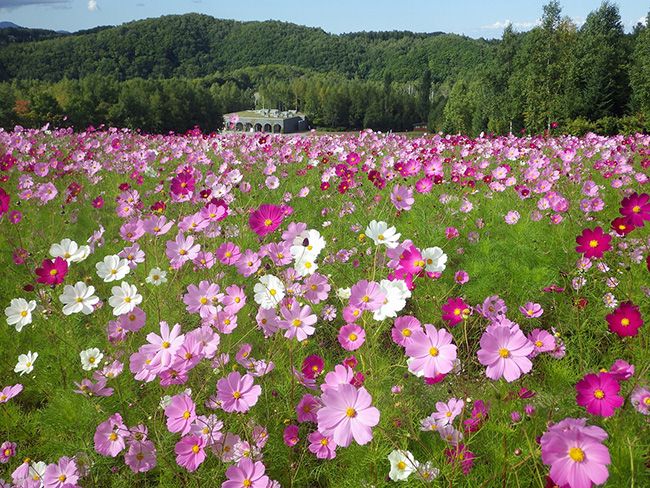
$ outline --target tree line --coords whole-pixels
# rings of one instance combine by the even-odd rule
[[[627,35],[617,6],[606,1],[579,26],[563,15],[557,0],[545,5],[540,25],[522,34],[507,26],[500,40],[488,41],[443,34],[416,34],[408,32],[358,33],[335,36],[321,30],[277,22],[247,23],[220,20],[197,14],[163,17],[34,42],[15,42],[0,48],[0,113],[0,126],[36,126],[48,122],[80,128],[103,123],[155,132],[184,131],[197,125],[209,131],[221,128],[224,113],[256,107],[297,109],[305,113],[314,126],[341,129],[409,130],[422,121],[432,130],[477,134],[481,132],[503,133],[519,131],[541,132],[550,128],[578,134],[590,131],[605,133],[647,131],[650,127],[650,28],[640,23]]]

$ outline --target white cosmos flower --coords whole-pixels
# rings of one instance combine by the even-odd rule
[[[276,307],[285,296],[285,287],[281,280],[275,276],[271,275],[265,275],[260,278],[259,283],[255,284],[254,289],[254,296],[255,302],[259,304],[262,309],[271,309]]]
[[[36,308],[36,301],[32,300],[28,301],[22,298],[18,298],[16,299],[12,299],[9,306],[5,308],[5,312],[7,319],[7,323],[10,325],[14,325],[17,331],[20,332],[24,326],[30,324],[32,321],[32,317],[31,312]]]
[[[67,284],[64,288],[63,294],[59,296],[59,300],[64,304],[63,311],[64,315],[69,315],[81,312],[85,315],[88,315],[92,313],[95,305],[99,302],[99,298],[94,295],[95,289],[93,286],[88,286],[84,283],[80,281],[73,286]]]
[[[91,348],[81,352],[80,357],[82,365],[83,370],[89,371],[98,367],[103,357],[103,353],[97,348]]]
[[[135,285],[131,285],[123,281],[120,286],[116,286],[112,287],[112,295],[109,299],[109,304],[113,309],[113,314],[116,316],[122,315],[130,312],[138,305],[142,302],[142,296],[137,293],[137,289]]]
[[[103,261],[96,264],[97,275],[105,281],[103,282],[110,282],[122,279],[129,273],[130,269],[128,265],[128,260],[121,258],[116,255],[110,255],[105,257]]]
[[[162,270],[159,268],[152,268],[147,277],[145,282],[158,286],[167,282],[167,277],[166,279],[167,272]]]
[[[448,258],[446,254],[438,247],[433,247],[431,248],[427,248],[422,251],[423,259],[425,263],[425,272],[442,272],[446,267],[446,263]]]
[[[411,297],[411,293],[404,280],[396,280],[392,281],[388,280],[381,280],[380,287],[386,297],[382,306],[374,312],[373,317],[376,320],[380,321],[390,317],[396,317],[398,312],[402,310],[406,304],[406,299]]]
[[[394,226],[389,228],[387,222],[373,220],[369,224],[365,231],[366,236],[373,240],[376,245],[384,244],[388,248],[394,248],[398,245],[401,234],[396,232],[396,228]]]
[[[336,294],[339,299],[344,300],[348,300],[351,296],[351,288],[347,287],[349,288],[339,288],[336,290]]]
[[[28,374],[32,372],[34,363],[38,357],[38,353],[29,351],[27,354],[21,354],[18,358],[18,362],[14,368],[14,372],[18,373],[22,376],[24,374]]]
[[[316,229],[310,229],[302,232],[294,238],[291,249],[291,253],[294,259],[300,259],[303,255],[307,254],[315,259],[324,248],[326,244],[324,239]]]
[[[417,463],[412,455],[409,451],[399,450],[394,450],[387,456],[390,463],[390,467],[389,478],[394,481],[406,480],[416,469]]]
[[[47,467],[46,463],[41,461],[37,462],[32,462],[29,468],[29,476],[32,480],[37,481],[41,480],[44,478]]]
[[[312,256],[306,255],[308,256],[303,256],[303,258],[295,261],[294,268],[298,274],[302,277],[313,274],[318,268],[318,266],[313,260]]]
[[[74,262],[76,263],[84,260],[90,255],[90,247],[86,245],[79,246],[76,242],[66,238],[59,243],[55,243],[51,245],[49,252],[53,258],[60,257],[64,259],[69,263]]]

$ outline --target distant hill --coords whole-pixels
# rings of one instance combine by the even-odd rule
[[[11,28],[19,28],[22,27],[18,25],[11,22],[5,21],[1,21],[0,24],[0,29]]]
[[[329,34],[323,30],[279,21],[245,22],[219,19],[199,14],[185,14],[131,22],[115,27],[101,27],[68,35],[47,31],[9,29],[0,33],[0,79],[34,79],[57,81],[65,77],[74,79],[94,74],[125,80],[137,77],[145,78],[198,77],[244,68],[271,64],[292,66],[324,72],[334,71],[349,77],[380,80],[388,71],[396,82],[416,80],[428,66],[435,81],[442,80],[455,73],[471,68],[484,61],[491,51],[492,41],[478,40],[452,34],[399,32],[363,32],[340,35]],[[3,32],[10,32],[13,37],[9,40]]]

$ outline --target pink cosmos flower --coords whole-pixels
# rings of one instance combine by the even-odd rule
[[[131,443],[125,457],[125,462],[134,473],[145,472],[149,471],[155,467],[157,463],[156,450],[153,442],[146,440],[143,441]]]
[[[176,461],[178,465],[183,467],[190,472],[194,472],[204,461],[206,457],[204,449],[206,445],[206,441],[203,437],[195,435],[190,435],[185,437],[184,437],[175,445]]]
[[[355,324],[347,324],[340,328],[338,336],[338,341],[345,350],[351,351],[356,350],[362,346],[365,341],[365,330],[361,327]]]
[[[261,258],[259,254],[251,250],[247,250],[241,254],[239,260],[235,263],[238,273],[245,277],[251,276],[253,274],[260,268],[261,264]]]
[[[453,368],[457,355],[457,349],[456,345],[452,344],[453,337],[445,328],[437,329],[432,324],[424,324],[424,331],[416,330],[412,336],[412,341],[405,346],[405,354],[410,357],[407,362],[410,371],[418,376],[433,377],[442,374],[449,373]]]
[[[469,275],[466,271],[462,270],[460,270],[455,273],[454,280],[457,283],[462,285],[463,284],[467,283],[469,280]]]
[[[123,422],[121,415],[116,413],[98,425],[94,437],[94,447],[97,452],[105,456],[116,457],[125,447],[125,438],[128,433],[127,429]]]
[[[167,241],[166,246],[166,256],[170,259],[170,263],[173,268],[176,269],[180,268],[183,264],[194,259],[200,250],[200,244],[194,244],[194,237],[190,235],[186,237],[183,234],[179,233],[174,241]]]
[[[606,316],[606,319],[609,325],[609,329],[613,332],[619,335],[619,337],[636,336],[640,327],[643,326],[643,319],[638,307],[631,302],[627,301],[622,303],[611,313]]]
[[[650,220],[650,195],[645,193],[640,195],[636,192],[625,198],[621,202],[620,212],[633,226],[640,227],[644,226],[644,222]]]
[[[165,216],[151,216],[143,221],[143,227],[146,232],[155,236],[158,236],[166,234],[170,230],[174,224],[173,220],[169,222]]]
[[[398,184],[394,186],[390,196],[393,204],[398,211],[406,211],[410,210],[414,202],[413,192],[412,189],[407,186],[401,186]]]
[[[534,348],[530,356],[531,358],[536,356],[544,352],[548,352],[553,351],[556,347],[556,341],[554,336],[548,332],[544,330],[536,328],[531,332],[528,336],[529,341],[533,344]]]
[[[0,463],[6,464],[15,456],[17,444],[15,442],[5,441],[0,446]]]
[[[317,322],[317,316],[313,314],[310,306],[306,305],[302,307],[293,299],[293,302],[285,303],[281,306],[280,311],[283,319],[279,321],[280,328],[286,329],[284,337],[291,339],[295,338],[300,342],[306,339],[314,333],[316,329],[312,326]]]
[[[305,394],[301,399],[297,405],[296,410],[297,418],[300,423],[307,422],[317,422],[317,413],[321,406],[320,399],[310,394]]]
[[[608,448],[602,444],[602,438],[597,438],[590,435],[587,429],[577,426],[567,429],[560,429],[555,426],[551,427],[542,437],[540,441],[542,448],[542,461],[551,467],[550,476],[554,483],[560,486],[568,486],[572,488],[591,488],[594,484],[599,485],[604,483],[608,478],[609,473],[607,467],[611,462]]]
[[[58,462],[47,466],[43,478],[44,486],[47,488],[62,488],[69,485],[75,485],[79,479],[79,475],[77,466],[75,460],[65,456],[60,458]]]
[[[265,474],[265,467],[263,463],[259,461],[255,462],[248,457],[244,457],[235,465],[229,467],[226,472],[227,480],[222,484],[222,488],[268,488],[270,485],[270,480]]]
[[[318,431],[316,431],[309,434],[307,438],[310,443],[308,447],[309,451],[315,454],[318,459],[332,459],[336,457],[336,452],[337,444],[331,436],[325,436]]]
[[[540,304],[532,302],[528,302],[524,305],[519,307],[520,312],[527,318],[536,318],[540,317],[543,313],[543,309]]]
[[[487,366],[486,374],[489,379],[497,380],[503,376],[508,382],[512,382],[532,369],[532,362],[526,357],[534,351],[534,346],[519,329],[496,325],[490,326],[480,339],[481,348],[477,353],[480,363]]]
[[[251,213],[249,217],[249,226],[256,234],[262,237],[276,230],[281,224],[284,217],[284,213],[281,207],[269,204],[263,204],[256,210]]]
[[[196,181],[191,173],[183,172],[172,178],[171,183],[170,190],[173,194],[180,195],[186,195],[194,191]]]
[[[254,378],[249,374],[242,375],[236,371],[231,373],[225,378],[220,379],[217,383],[217,397],[221,404],[222,409],[227,412],[235,412],[244,413],[257,403],[258,399],[261,394],[261,387],[258,385],[254,385]]]
[[[620,384],[610,373],[599,373],[597,374],[587,374],[581,381],[576,384],[576,389],[577,393],[576,400],[579,405],[585,407],[590,414],[605,417],[609,417],[614,415],[615,411],[622,406],[624,402],[624,398],[619,395],[620,389]]]
[[[183,297],[183,301],[186,305],[186,308],[189,313],[198,313],[202,318],[206,318],[216,313],[217,311],[216,305],[223,296],[223,294],[219,294],[219,286],[206,280],[202,280],[198,286],[191,284],[187,287],[187,292]]]
[[[18,395],[23,389],[23,384],[16,384],[16,385],[4,387],[0,392],[0,404],[9,402],[8,401],[12,398]]]
[[[634,408],[639,412],[645,415],[650,415],[650,389],[640,386],[639,386],[633,390],[631,394],[630,401]]]
[[[195,405],[191,398],[185,393],[173,396],[170,403],[165,409],[165,414],[167,418],[167,427],[170,432],[177,433],[184,435],[190,432],[191,427],[196,418]]]
[[[304,298],[314,304],[317,304],[327,299],[331,288],[326,277],[318,273],[314,273],[304,279],[303,286]]]
[[[66,260],[60,257],[56,257],[55,259],[51,260],[46,259],[42,261],[41,267],[36,269],[35,271],[38,277],[36,282],[53,286],[63,282],[68,272],[68,264]]]
[[[464,444],[460,444],[447,448],[444,452],[445,455],[449,464],[460,464],[463,474],[467,475],[472,470],[475,455]]]
[[[386,297],[379,284],[373,281],[361,280],[351,287],[351,294],[349,300],[350,305],[357,307],[362,310],[368,310],[373,311],[379,309],[384,303]]]
[[[241,253],[239,247],[234,244],[230,242],[226,242],[217,249],[215,254],[218,260],[223,264],[228,265],[232,265],[236,263],[241,257]]]
[[[635,367],[624,360],[618,359],[613,363],[608,372],[612,377],[618,381],[625,381],[629,379],[633,376],[635,371]]]
[[[583,254],[587,258],[601,258],[605,252],[611,249],[612,247],[610,243],[612,238],[610,235],[604,233],[602,227],[597,227],[593,229],[584,229],[581,235],[576,238],[577,248],[576,246],[576,251]]]
[[[302,366],[302,372],[308,379],[313,379],[320,375],[323,370],[324,364],[323,358],[317,355],[311,355],[306,357],[303,361]]]
[[[422,326],[419,320],[415,317],[407,315],[396,318],[391,333],[392,340],[397,344],[401,346],[405,346],[413,341],[412,336],[415,331],[422,331]]]
[[[347,447],[353,439],[360,445],[368,443],[372,438],[372,428],[378,424],[380,416],[379,410],[371,406],[372,398],[364,387],[357,389],[349,384],[343,384],[334,389],[329,389],[322,394],[323,407],[317,413],[318,429],[323,435],[332,437],[337,444],[343,447]]]
[[[153,332],[149,333],[146,337],[149,344],[143,346],[147,352],[153,353],[154,355],[149,364],[150,369],[157,371],[163,369],[171,364],[174,356],[183,344],[185,337],[181,332],[181,328],[180,324],[175,324],[171,330],[166,322],[162,321],[160,324],[160,335]]]
[[[284,428],[283,435],[283,440],[285,445],[289,447],[293,447],[300,441],[299,434],[299,426],[291,424]]]
[[[454,398],[450,398],[447,403],[443,402],[437,402],[436,407],[437,411],[432,414],[433,417],[439,427],[443,427],[452,424],[453,420],[462,412],[464,405],[464,401]]]

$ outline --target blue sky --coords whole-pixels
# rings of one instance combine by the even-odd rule
[[[241,20],[264,20],[273,19],[322,28],[330,33],[338,33],[365,30],[408,30],[420,32],[442,31],[463,34],[473,37],[499,37],[506,22],[511,21],[517,30],[526,30],[532,27],[540,16],[545,0],[319,0],[130,0],[0,0],[0,21],[10,21],[23,26],[73,31],[101,25],[115,25],[133,20],[170,14],[198,12],[221,18]],[[650,5],[645,0],[617,0],[626,31],[647,14]],[[601,0],[561,0],[564,14],[570,16],[580,25],[589,13],[600,5]]]

